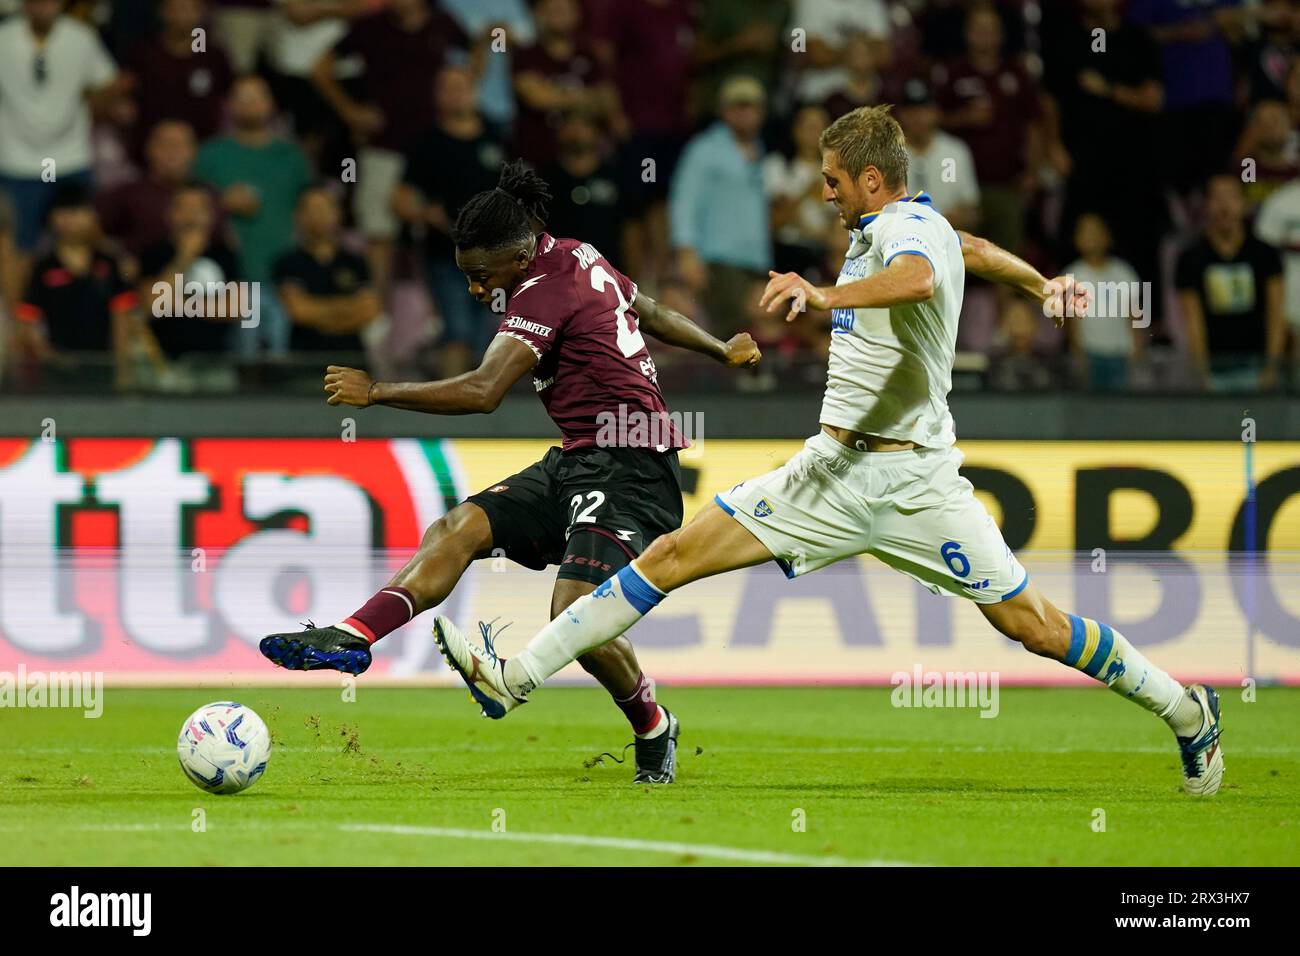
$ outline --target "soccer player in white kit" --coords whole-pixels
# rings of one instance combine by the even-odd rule
[[[790,578],[860,554],[871,554],[936,593],[972,599],[996,629],[1028,650],[1084,672],[1168,722],[1180,747],[1186,792],[1198,796],[1216,793],[1223,775],[1218,695],[1203,684],[1185,688],[1134,648],[1122,634],[1101,622],[1059,610],[1040,593],[959,471],[961,460],[947,403],[966,268],[986,278],[1011,284],[1041,299],[1076,295],[1075,312],[1085,305],[1066,276],[1049,282],[1026,263],[981,240],[958,234],[924,194],[908,195],[906,141],[887,107],[863,107],[836,120],[822,135],[824,197],[835,204],[852,238],[836,287],[819,289],[796,274],[772,275],[761,301],[771,310],[787,307],[792,321],[807,307],[832,311],[832,334],[828,378],[818,431],[786,465],[720,493],[685,527],[657,539],[638,559],[558,616],[509,661],[471,642],[446,618],[437,619],[434,636],[488,716],[501,718],[570,661],[622,634],[673,590],[701,578],[775,559]]]

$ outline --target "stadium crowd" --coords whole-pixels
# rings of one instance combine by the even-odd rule
[[[419,0],[0,0],[0,263],[6,388],[75,387],[193,391],[318,377],[321,364],[366,364],[383,376],[424,378],[472,368],[496,328],[493,315],[467,296],[448,235],[459,206],[515,155],[536,165],[554,189],[548,231],[590,241],[646,290],[722,336],[748,328],[766,351],[763,371],[738,381],[754,390],[823,376],[829,316],[788,325],[756,308],[767,270],[795,270],[834,282],[847,238],[822,194],[818,135],[830,120],[857,106],[891,102],[910,142],[910,191],[925,190],[953,223],[1016,251],[1048,274],[1067,272],[1097,285],[1096,316],[1057,327],[1032,304],[970,279],[959,339],[961,380],[994,389],[1297,389],[1300,378],[1300,4],[1285,0]],[[671,376],[676,357],[659,348],[655,357]],[[681,375],[708,373],[685,361]]]

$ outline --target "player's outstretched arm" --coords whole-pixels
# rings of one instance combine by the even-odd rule
[[[827,287],[817,287],[796,273],[778,273],[769,271],[769,280],[758,304],[769,312],[787,309],[786,322],[794,321],[806,309],[829,310],[859,308],[885,308],[928,300],[935,294],[934,271],[926,258],[911,254],[896,255],[886,268],[877,273],[847,284]]]
[[[740,333],[724,343],[676,311],[658,303],[638,290],[633,304],[640,318],[639,329],[667,344],[691,350],[707,356],[731,367],[751,367],[757,364],[762,354],[749,333]]]
[[[333,366],[327,368],[324,385],[329,405],[345,404],[361,408],[377,404],[424,413],[449,415],[489,413],[495,410],[511,387],[534,367],[539,358],[529,345],[509,336],[499,335],[494,338],[478,368],[450,379],[419,383],[395,383],[375,382],[362,370]]]
[[[1011,286],[1046,306],[1045,312],[1055,317],[1059,326],[1064,315],[1082,316],[1087,313],[1091,297],[1089,290],[1078,287],[1070,275],[1048,279],[1026,261],[991,242],[963,231],[958,231],[966,271],[987,280]]]

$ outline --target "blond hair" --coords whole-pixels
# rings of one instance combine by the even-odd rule
[[[881,106],[860,107],[847,113],[836,120],[821,133],[819,144],[821,150],[835,152],[839,164],[855,181],[869,165],[877,167],[888,188],[904,187],[907,181],[908,159],[904,135],[900,126],[890,113],[892,107],[886,104]]]

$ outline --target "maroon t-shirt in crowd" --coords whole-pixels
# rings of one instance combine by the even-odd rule
[[[430,5],[429,17],[421,28],[411,32],[403,30],[395,16],[388,12],[375,13],[355,21],[333,50],[335,58],[358,57],[364,62],[364,73],[361,78],[362,100],[380,110],[384,116],[384,125],[370,139],[371,145],[404,152],[416,135],[431,129],[435,125],[434,79],[452,50],[469,50],[470,40],[455,20],[439,8]]]
[[[690,0],[616,0],[598,8],[594,26],[596,35],[609,44],[614,55],[614,74],[623,107],[633,129],[640,134],[672,135],[689,131],[687,115],[687,97],[694,32]]]
[[[593,246],[574,239],[556,239],[543,232],[538,238],[538,252],[526,276],[509,299],[506,315],[497,332],[526,343],[539,358],[534,370],[534,385],[549,415],[561,431],[563,452],[597,446],[603,422],[626,423],[617,432],[616,444],[626,447],[686,448],[689,444],[667,416],[667,408],[657,381],[657,371],[640,332],[638,315],[632,305],[637,291],[635,283],[615,269]]]
[[[1006,58],[993,73],[980,73],[966,59],[962,58],[946,66],[935,67],[934,83],[940,105],[946,111],[957,111],[980,99],[989,99],[992,104],[992,121],[984,126],[947,127],[948,131],[963,139],[971,150],[979,179],[983,184],[1012,185],[1027,167],[1028,127],[1041,116],[1038,82],[1017,62]]]
[[[191,125],[199,142],[218,133],[221,124],[223,103],[233,82],[233,73],[223,50],[209,39],[206,52],[177,57],[167,49],[159,38],[155,37],[141,42],[136,48],[129,65],[129,72],[137,79],[134,94],[138,107],[135,134],[137,147],[142,146],[153,126],[165,119],[183,120]]]
[[[168,237],[170,231],[169,212],[176,186],[146,177],[140,180],[126,183],[96,194],[94,201],[101,227],[107,235],[119,241],[128,252],[138,256],[148,245]]]
[[[516,79],[523,74],[538,74],[547,80],[565,87],[577,89],[589,88],[607,81],[608,77],[593,49],[584,39],[575,41],[572,54],[566,58],[555,58],[539,43],[515,51],[511,62],[512,74]],[[518,156],[536,165],[542,165],[554,159],[556,152],[555,128],[558,123],[559,115],[529,107],[516,95],[518,108],[515,124],[515,151]]]

